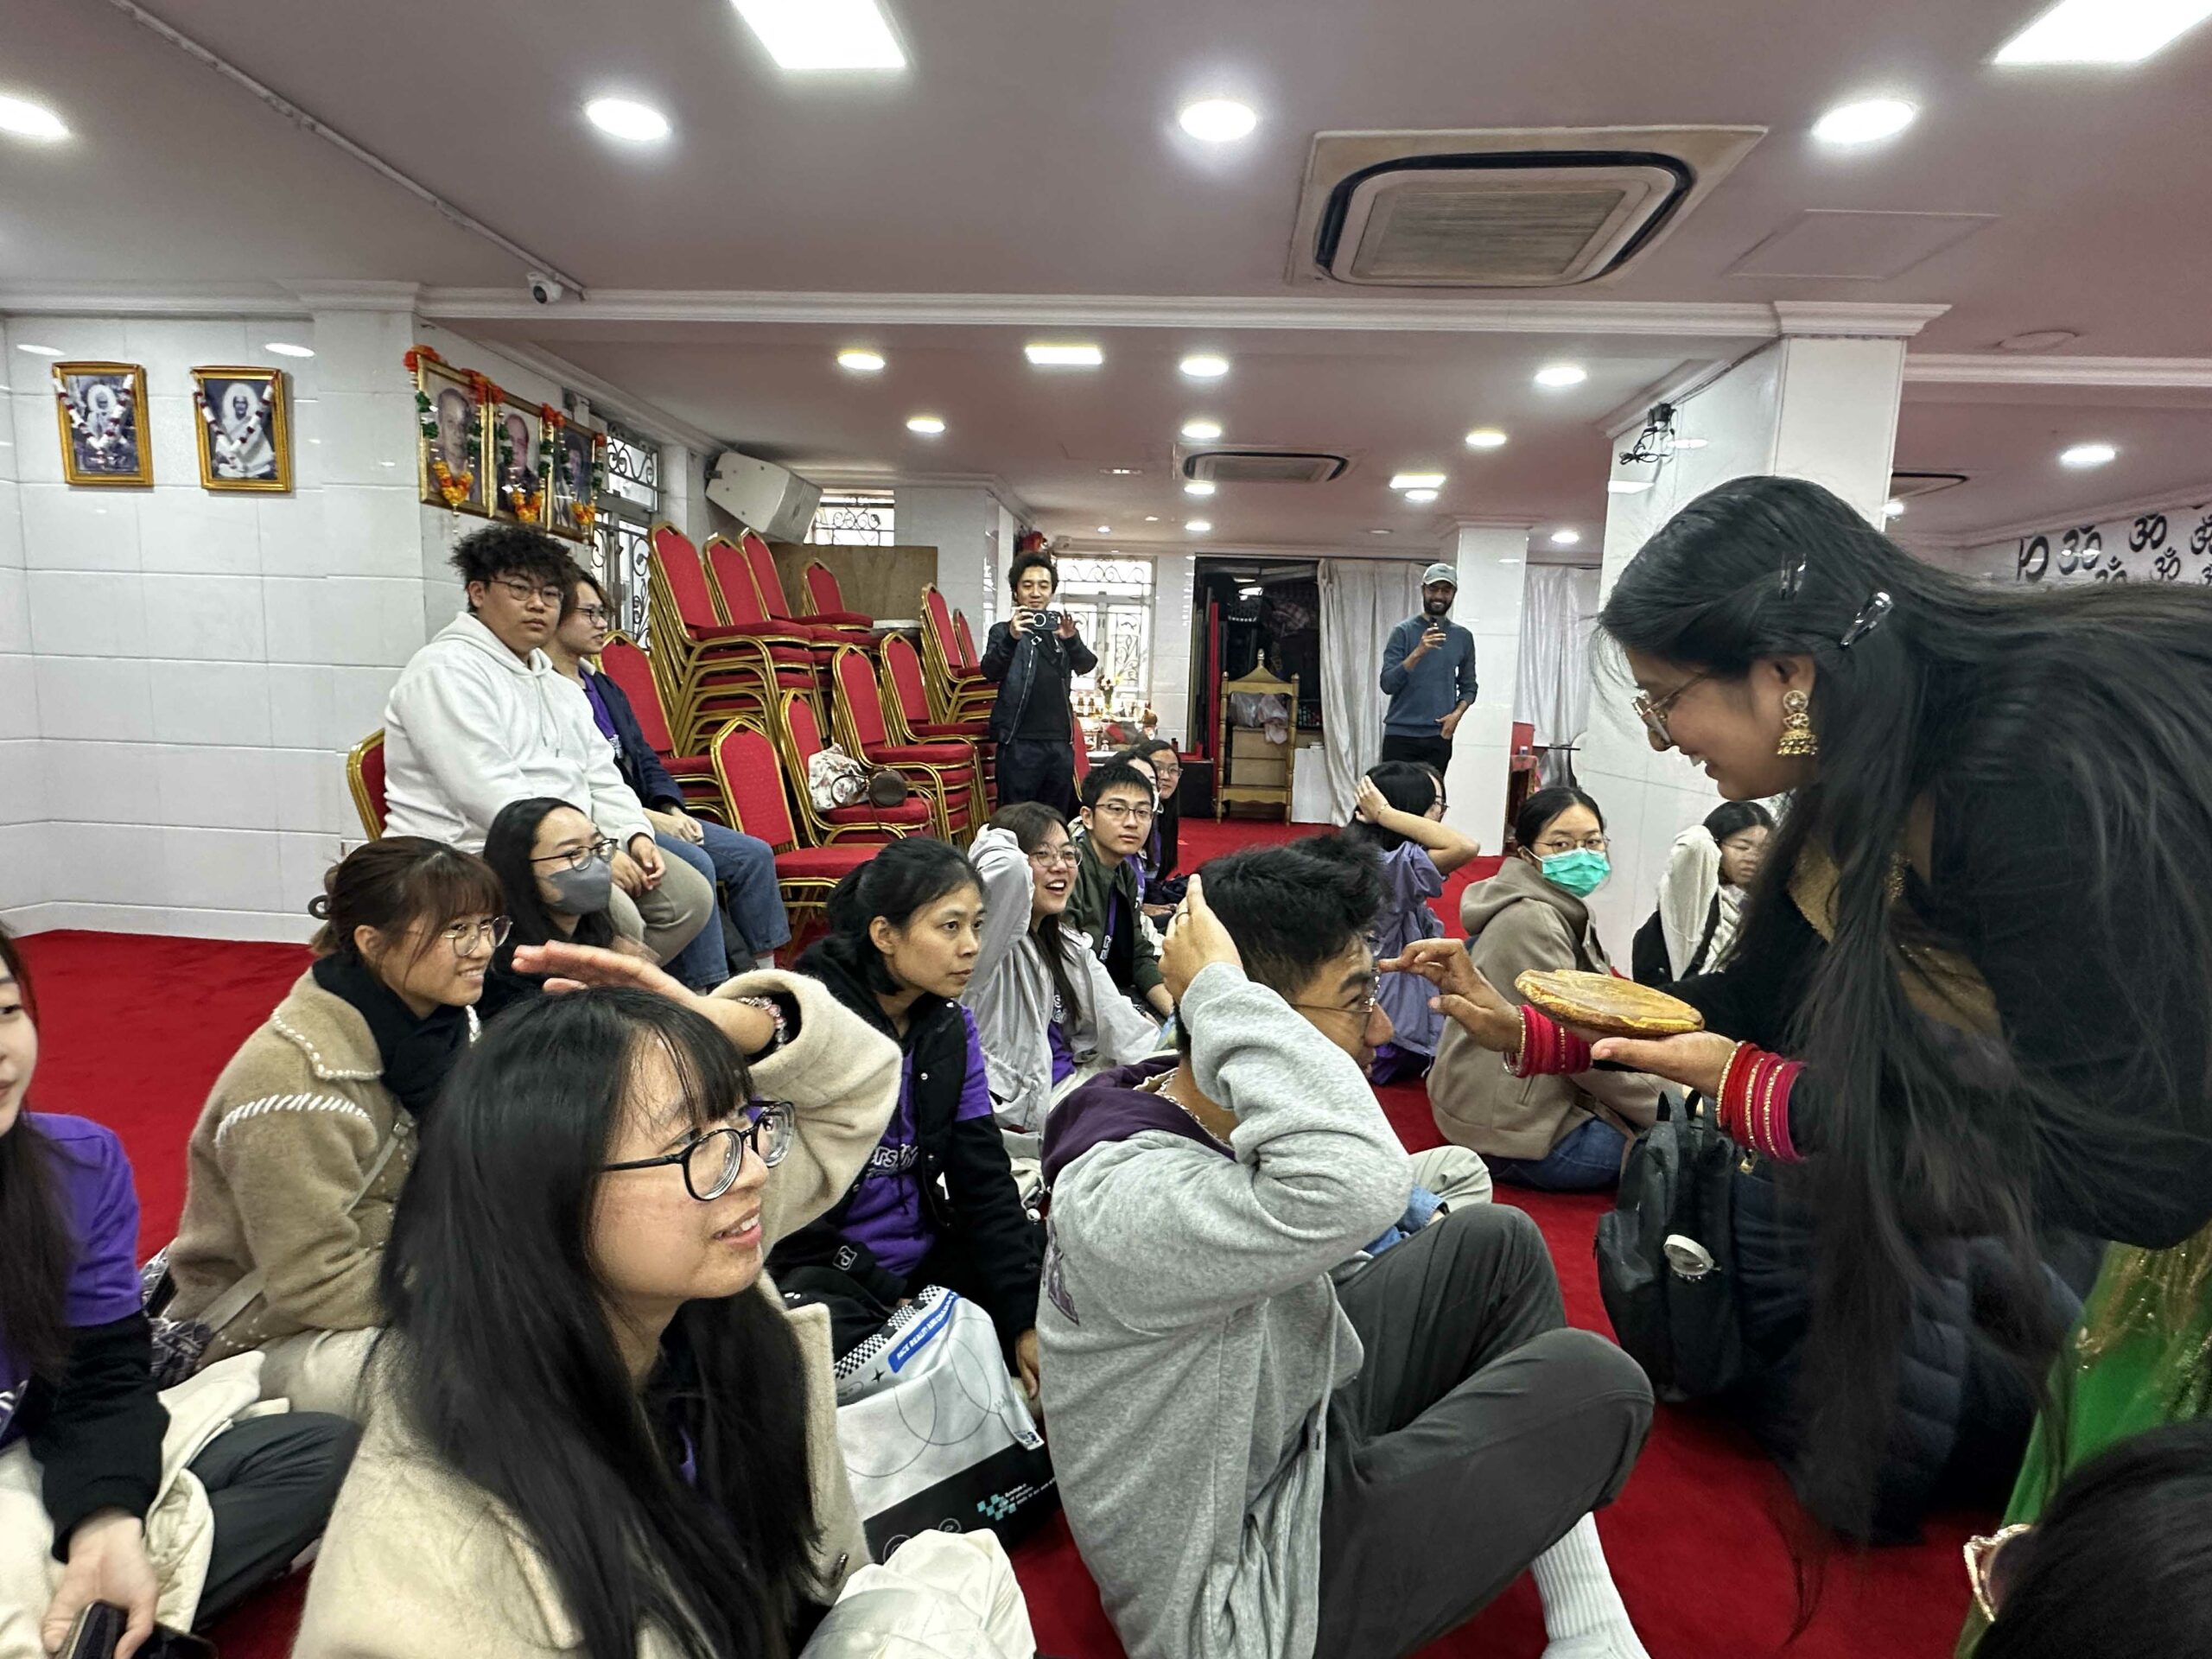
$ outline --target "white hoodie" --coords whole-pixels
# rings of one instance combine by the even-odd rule
[[[542,650],[521,660],[474,615],[464,613],[418,651],[403,671],[390,696],[385,717],[388,835],[424,836],[480,853],[494,816],[512,801],[536,797],[560,798],[585,811],[602,833],[625,847],[633,835],[652,833],[645,809],[619,773],[612,747],[599,730],[582,689],[556,672]]]

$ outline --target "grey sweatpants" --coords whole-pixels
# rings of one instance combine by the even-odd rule
[[[303,1548],[321,1536],[355,1448],[359,1431],[346,1418],[314,1412],[290,1412],[245,1419],[216,1435],[188,1465],[206,1490],[213,1518],[213,1547],[195,1621],[203,1629],[265,1583],[281,1575]]]
[[[1318,1659],[1387,1659],[1412,1652],[1471,1617],[1589,1512],[1611,1501],[1625,1482],[1649,1427],[1652,1398],[1646,1376],[1620,1349],[1592,1333],[1566,1327],[1557,1282],[1541,1233],[1522,1210],[1480,1203],[1444,1215],[1338,1286],[1339,1300],[1365,1348],[1361,1372],[1335,1393],[1328,1414]]]

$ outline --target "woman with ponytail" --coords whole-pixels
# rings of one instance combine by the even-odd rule
[[[1009,1362],[1033,1399],[1037,1392],[1036,1305],[1041,1262],[1041,1230],[1023,1207],[994,1112],[988,1069],[974,1014],[958,1001],[974,978],[982,944],[983,889],[967,857],[942,840],[916,838],[891,842],[841,880],[826,906],[830,932],[803,954],[798,970],[822,981],[836,1001],[898,1045],[903,1058],[899,1097],[880,1142],[849,1190],[827,1213],[779,1245],[768,1264],[789,1288],[823,1288],[825,1271],[855,1283],[865,1305],[888,1306],[936,1284],[969,1297],[990,1314]],[[869,1320],[841,1322],[841,1348],[874,1327]]]
[[[2039,1379],[2060,1339],[2037,1287],[2047,1229],[2117,1241],[2082,1335],[2056,1374],[2062,1414],[2046,1414],[2044,1457],[2031,1454],[2017,1503],[2035,1507],[2056,1466],[2161,1417],[2203,1410],[2212,1319],[2211,891],[2200,864],[2212,837],[2212,590],[2138,582],[2026,593],[1973,585],[1910,556],[1833,494],[1803,480],[1754,476],[1720,486],[1677,513],[1624,570],[1599,620],[1637,682],[1636,707],[1656,750],[1681,752],[1734,801],[1787,793],[1792,801],[1757,876],[1734,954],[1721,969],[1675,988],[1705,1014],[1707,1031],[1660,1040],[1580,1040],[1515,1008],[1433,947],[1416,946],[1452,1018],[1522,1068],[1612,1060],[1700,1090],[1728,1131],[1779,1166],[1814,1232],[1812,1317],[1802,1370],[1810,1480],[1823,1514],[1864,1519],[1874,1470],[1896,1435],[1893,1374],[1926,1243],[1972,1235],[1999,1241],[2003,1300],[2017,1315],[1993,1335],[2026,1379]]]

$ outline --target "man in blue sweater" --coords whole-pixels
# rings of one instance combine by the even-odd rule
[[[1411,761],[1433,767],[1440,777],[1447,772],[1455,732],[1466,709],[1475,702],[1478,689],[1475,648],[1471,632],[1447,620],[1456,594],[1456,569],[1440,562],[1428,566],[1422,575],[1422,612],[1395,626],[1386,645],[1379,680],[1380,689],[1389,699],[1381,759]]]

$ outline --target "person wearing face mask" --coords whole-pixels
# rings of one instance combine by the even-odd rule
[[[1772,814],[1758,802],[1726,802],[1677,837],[1661,880],[1657,908],[1635,937],[1632,948],[1633,976],[1642,983],[1668,990],[1677,981],[1716,969],[1726,960],[1740,929],[1745,902],[1774,827]]]
[[[798,970],[820,980],[845,1007],[899,1045],[903,1057],[899,1098],[880,1144],[844,1195],[822,1216],[776,1246],[769,1264],[786,1289],[821,1291],[832,1303],[841,1353],[875,1328],[890,1306],[935,1284],[970,1298],[989,1313],[1010,1363],[1033,1399],[1038,1385],[1036,1310],[1041,1238],[1022,1205],[995,1117],[988,1069],[974,1013],[961,1004],[981,959],[983,891],[974,867],[948,842],[917,837],[890,843],[842,880],[827,904],[829,934],[802,955]]]
[[[1655,1121],[1659,1096],[1658,1081],[1638,1073],[1593,1068],[1571,1075],[1516,1077],[1454,1022],[1445,1023],[1428,1079],[1435,1126],[1447,1139],[1480,1153],[1497,1180],[1552,1191],[1595,1190],[1616,1185],[1630,1140]],[[1577,788],[1559,785],[1531,794],[1515,821],[1517,852],[1491,880],[1468,887],[1460,909],[1473,966],[1517,1007],[1516,976],[1531,969],[1611,972],[1611,963],[1584,901],[1611,874],[1604,820],[1594,799]]]
[[[543,978],[518,972],[512,964],[518,949],[559,941],[646,956],[642,947],[619,932],[610,912],[613,883],[608,845],[588,817],[571,805],[550,798],[533,798],[509,804],[495,818],[485,842],[484,859],[500,880],[512,931],[493,960],[478,1013],[486,1020],[515,1003],[533,999],[543,991]]]

